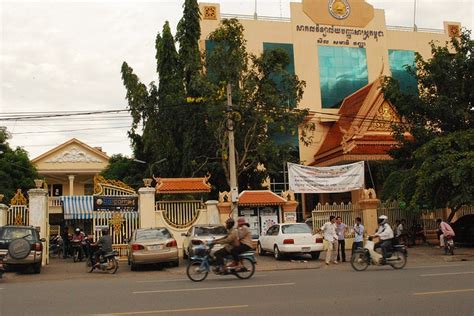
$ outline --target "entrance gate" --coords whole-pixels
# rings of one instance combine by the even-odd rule
[[[11,200],[11,204],[7,212],[7,225],[22,225],[26,226],[29,225],[29,212],[27,204],[28,204],[27,200],[22,193],[21,189],[18,189],[15,195]]]

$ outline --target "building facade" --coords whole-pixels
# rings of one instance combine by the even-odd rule
[[[221,13],[219,3],[199,3],[202,15],[201,30],[201,44],[203,49],[212,48],[212,43],[207,39],[210,33],[217,28],[221,19],[228,18],[237,18],[243,26],[248,52],[259,54],[267,50],[278,48],[285,50],[291,59],[287,70],[306,82],[303,98],[298,107],[307,108],[312,112],[311,118],[317,125],[312,146],[299,146],[300,160],[306,165],[315,164],[317,159],[316,155],[326,138],[331,137],[328,133],[332,125],[340,119],[339,110],[345,98],[375,81],[382,75],[391,75],[400,80],[404,89],[416,89],[416,80],[405,71],[405,65],[413,65],[416,51],[426,58],[431,55],[430,41],[443,45],[452,36],[459,35],[461,24],[456,22],[444,22],[443,28],[438,30],[400,27],[390,27],[386,23],[384,10],[375,8],[363,0],[302,0],[302,3],[290,3],[291,18],[275,18],[252,16],[241,16]]]

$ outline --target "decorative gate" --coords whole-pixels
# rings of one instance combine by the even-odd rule
[[[202,201],[198,200],[189,200],[185,201],[157,201],[155,206],[155,210],[163,210],[164,221],[165,220],[167,224],[174,228],[181,229],[187,228],[192,226],[196,221],[199,216],[199,210],[205,208]]]
[[[110,210],[104,211],[97,210],[92,212],[94,239],[98,240],[102,234],[101,228],[107,227],[112,238],[113,242],[113,249],[119,252],[120,257],[127,257],[127,239],[129,239],[133,231],[140,227],[139,222],[139,215],[138,211],[130,211],[124,210],[114,211]],[[129,197],[138,197],[134,190],[123,183],[115,180],[107,180],[100,176],[94,177],[94,197],[100,196],[113,199],[114,197],[118,198],[126,196]]]
[[[7,212],[7,225],[29,225],[29,210],[27,204],[28,204],[27,200],[22,193],[21,189],[18,189],[15,195],[11,200],[11,204]]]

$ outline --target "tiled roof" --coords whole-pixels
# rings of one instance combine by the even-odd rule
[[[278,205],[282,205],[286,203],[285,199],[272,192],[268,190],[247,190],[240,193],[239,196],[238,205],[247,206],[257,206]]]
[[[351,125],[358,113],[365,99],[373,85],[373,83],[371,83],[357,91],[353,94],[347,97],[343,102],[339,111],[340,118],[329,130],[325,139],[315,156],[316,157],[320,154],[340,146],[342,139],[343,135],[340,128],[347,130]]]
[[[189,193],[210,192],[212,186],[207,182],[208,178],[204,177],[202,178],[155,178],[157,183],[156,188],[156,193]]]

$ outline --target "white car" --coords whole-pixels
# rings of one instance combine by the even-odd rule
[[[323,237],[319,234],[313,235],[311,230],[307,224],[303,223],[284,223],[271,226],[264,235],[260,236],[258,242],[257,247],[259,255],[265,255],[268,251],[274,254],[275,259],[280,260],[287,254],[311,254],[313,259],[318,259],[323,248]]]

